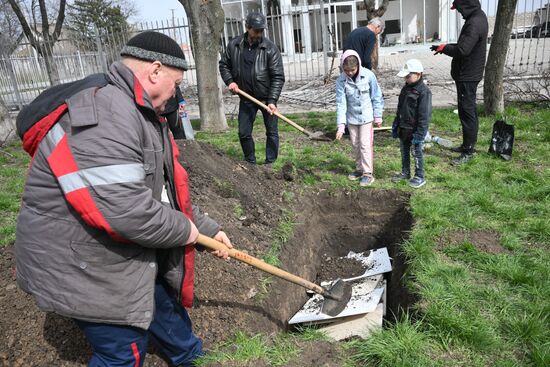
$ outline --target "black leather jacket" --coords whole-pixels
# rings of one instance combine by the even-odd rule
[[[244,39],[244,34],[230,41],[219,62],[219,70],[222,78],[226,85],[235,82],[241,87],[243,86],[242,77],[242,72],[253,72],[252,78],[254,81],[252,95],[258,99],[264,101],[268,104],[272,103],[276,104],[278,100],[285,81],[282,58],[279,50],[275,44],[264,37],[258,47],[253,70],[245,71],[241,70],[242,60],[242,54]]]
[[[432,107],[431,91],[424,82],[422,78],[415,83],[407,85],[402,88],[399,98],[397,113],[393,125],[399,129],[404,129],[412,131],[412,136],[418,140],[423,140],[428,130],[429,123],[431,119]]]

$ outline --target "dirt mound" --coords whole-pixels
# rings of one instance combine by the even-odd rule
[[[265,167],[251,165],[228,157],[212,146],[194,141],[178,142],[181,152],[181,161],[188,171],[192,190],[192,200],[221,224],[232,240],[236,248],[260,258],[269,252],[275,240],[276,229],[291,215],[296,225],[292,235],[280,250],[279,257],[282,268],[312,281],[330,275],[333,264],[327,260],[346,255],[349,250],[359,252],[386,246],[394,260],[394,271],[388,279],[389,289],[389,309],[395,310],[410,303],[410,296],[401,285],[402,259],[399,249],[403,234],[412,227],[412,219],[407,209],[408,196],[402,193],[371,189],[348,193],[337,190],[304,193],[297,183],[290,167],[277,174]],[[224,262],[204,252],[196,256],[196,303],[190,313],[196,333],[204,339],[206,348],[231,337],[238,329],[253,334],[268,334],[286,329],[286,322],[308,298],[303,288],[273,277],[235,260]],[[50,314],[44,314],[37,309],[31,297],[18,290],[15,285],[13,248],[0,249],[0,365],[13,366],[84,366],[91,353],[84,338],[72,321]],[[302,356],[287,366],[308,366],[304,358],[312,359],[311,350],[319,351],[315,365],[339,365],[337,346],[329,343],[316,343],[315,347],[305,341],[301,346]],[[144,366],[165,366],[164,362],[154,355],[148,355]],[[321,275],[324,269],[329,275]]]

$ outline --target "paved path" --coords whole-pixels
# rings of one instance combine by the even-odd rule
[[[451,58],[445,55],[435,55],[429,50],[430,44],[415,44],[402,46],[384,47],[380,49],[379,69],[377,76],[383,91],[387,110],[392,110],[396,109],[398,96],[404,80],[396,76],[397,73],[409,58],[417,58],[422,62],[425,69],[425,78],[432,91],[434,107],[451,107],[456,106],[456,92],[454,83],[450,76]],[[334,60],[334,69],[331,80],[325,85],[323,81],[324,62],[321,53],[314,53],[310,59],[306,60],[304,55],[297,55],[291,58],[285,58],[285,71],[290,82],[286,82],[279,104],[279,109],[283,114],[288,113],[315,111],[335,111],[334,81],[338,72],[338,54]],[[506,72],[508,76],[512,76],[539,73],[541,67],[550,67],[550,38],[542,39],[526,39],[510,40],[510,46],[507,59]],[[224,101],[226,113],[230,114],[237,110],[238,98],[226,93]],[[196,101],[196,96],[190,96],[190,112],[192,118],[198,118],[198,107]],[[478,89],[478,100],[482,98],[482,83]],[[332,62],[329,58],[329,67]]]

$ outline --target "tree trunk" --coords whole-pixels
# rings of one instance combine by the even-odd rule
[[[365,5],[367,13],[367,19],[370,20],[374,18],[383,16],[387,9],[389,5],[389,0],[383,0],[382,4],[380,4],[376,9],[376,4],[375,0],[364,0]],[[376,40],[371,56],[371,62],[373,70],[378,70],[379,50],[379,36],[377,36]]]
[[[60,78],[57,66],[55,62],[51,48],[46,45],[42,48],[41,56],[43,56],[48,76],[51,86],[60,84]]]
[[[514,17],[517,0],[499,0],[495,25],[485,70],[484,87],[483,94],[484,98],[485,114],[492,115],[496,113],[504,111],[504,98],[503,79],[504,69]]]
[[[59,84],[60,80],[58,70],[53,58],[53,48],[55,43],[60,35],[65,16],[65,12],[66,0],[59,0],[59,8],[54,30],[50,35],[50,22],[48,18],[48,5],[45,0],[39,0],[39,7],[41,19],[41,30],[42,39],[35,33],[37,30],[37,24],[33,12],[32,16],[33,22],[33,29],[25,17],[17,0],[7,0],[19,21],[25,35],[31,44],[44,59],[48,75],[51,85]]]
[[[379,52],[379,38],[377,35],[375,42],[375,46],[374,44],[373,50],[371,54],[371,61],[372,69],[376,71],[377,69],[378,71]]]
[[[193,45],[193,52],[196,68],[201,123],[200,124],[201,130],[208,131],[222,131],[228,128],[225,116],[222,98],[222,88],[221,81],[218,75],[218,62],[220,46],[220,36],[223,30],[224,14],[220,0],[205,0],[201,1],[191,0],[178,0],[184,7],[190,22],[190,27]]]

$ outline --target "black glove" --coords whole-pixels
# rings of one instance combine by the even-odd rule
[[[397,120],[393,120],[395,121],[392,124],[392,138],[397,139],[398,137],[398,127]]]

